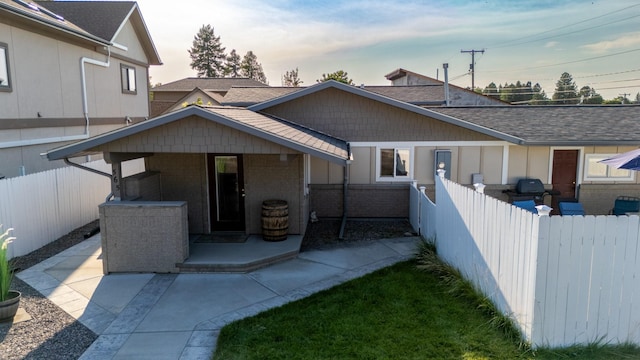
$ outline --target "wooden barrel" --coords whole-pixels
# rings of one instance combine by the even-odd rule
[[[262,225],[263,239],[267,241],[281,241],[286,240],[288,231],[288,205],[286,201],[282,200],[265,200],[262,205]]]

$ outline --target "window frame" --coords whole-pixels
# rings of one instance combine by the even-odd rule
[[[9,55],[9,47],[7,43],[0,42],[0,49],[4,51],[0,52],[0,57],[2,56],[2,52],[4,52],[4,64],[5,62],[4,70],[6,71],[6,75],[7,79],[5,79],[7,83],[7,85],[0,85],[0,92],[12,92],[12,86],[11,75]]]
[[[122,93],[126,94],[130,94],[137,95],[137,72],[135,67],[128,65],[124,64],[120,64],[121,85]],[[133,75],[133,82],[134,88],[132,91],[130,86],[131,84],[131,72]],[[126,78],[124,77],[126,73]]]
[[[375,156],[376,164],[376,172],[375,177],[377,182],[409,182],[413,181],[414,175],[414,146],[399,146],[392,144],[388,146],[376,146],[376,152]],[[393,168],[396,169],[396,160],[398,151],[405,150],[408,152],[409,158],[409,164],[405,170],[407,171],[407,175],[397,175],[395,170],[392,175],[382,176],[381,174],[382,150],[390,150],[390,149],[394,151],[393,160],[394,158],[394,163]]]
[[[635,182],[635,170],[617,169],[605,164],[600,164],[597,162],[614,156],[617,154],[585,154],[584,165],[584,172],[583,179],[584,181],[601,182]],[[603,166],[605,167],[605,172],[604,176],[600,176],[589,173],[592,165]],[[612,176],[612,171],[628,172],[628,176]]]

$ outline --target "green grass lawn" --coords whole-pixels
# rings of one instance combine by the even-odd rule
[[[473,297],[452,294],[450,282],[443,281],[441,275],[417,269],[415,261],[408,261],[373,273],[303,299],[230,324],[221,330],[214,359],[569,359],[606,359],[617,358],[640,359],[640,352],[637,347],[610,347],[597,346],[533,352],[525,345],[520,344],[508,327],[496,327],[496,320],[479,308],[479,304]]]

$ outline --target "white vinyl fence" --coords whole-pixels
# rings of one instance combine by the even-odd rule
[[[65,167],[24,176],[0,180],[0,223],[3,231],[9,228],[15,228],[11,235],[17,238],[9,246],[8,254],[10,258],[27,254],[98,218],[98,205],[104,202],[110,191],[110,181],[108,177],[73,167]],[[129,175],[144,171],[144,162],[140,160],[123,163],[123,174]],[[111,166],[100,160],[82,165],[111,174]]]
[[[640,301],[640,217],[633,216],[539,216],[445,179],[436,178],[436,193],[435,220],[423,217],[421,223],[434,221],[435,235],[438,254],[443,260],[459,269],[464,276],[493,301],[500,311],[514,319],[527,340],[535,347],[544,346],[558,347],[595,342],[608,343],[632,343],[640,345],[640,312],[637,305]]]
[[[413,228],[417,230],[422,237],[426,239],[435,239],[436,233],[435,234],[436,226],[436,208],[434,203],[426,195],[423,188],[418,189],[414,186],[410,186],[410,222]]]

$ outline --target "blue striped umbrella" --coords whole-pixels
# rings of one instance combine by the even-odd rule
[[[610,158],[599,161],[599,162],[620,169],[624,169],[640,171],[640,149],[636,149],[625,153],[619,154]]]

